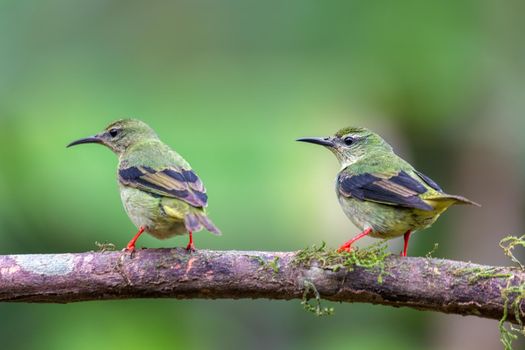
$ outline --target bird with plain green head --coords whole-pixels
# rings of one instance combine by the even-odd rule
[[[334,136],[326,137],[303,138],[296,140],[324,146],[332,151],[341,164],[341,169],[336,179],[336,192],[342,209],[349,218],[362,232],[341,246],[338,251],[350,251],[352,243],[365,236],[387,239],[404,236],[404,247],[401,255],[406,257],[410,235],[415,231],[427,228],[449,207],[454,204],[471,204],[479,206],[479,204],[461,196],[447,194],[431,179],[415,169],[407,162],[395,154],[391,146],[377,134],[364,128],[350,127],[339,130]]]
[[[118,171],[117,175],[121,198],[125,209],[130,219],[139,231],[127,245],[126,250],[133,252],[138,238],[143,232],[147,232],[159,239],[164,239],[177,235],[189,234],[189,242],[186,249],[193,251],[194,246],[192,233],[204,228],[210,232],[219,235],[220,231],[207,216],[206,209],[208,199],[202,182],[185,159],[162,142],[154,131],[148,125],[141,121],[132,119],[125,119],[113,122],[108,127],[98,134],[72,142],[67,147],[88,143],[96,143],[104,145],[113,151],[119,158]]]

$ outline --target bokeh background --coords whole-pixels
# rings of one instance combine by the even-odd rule
[[[402,155],[452,193],[462,194],[483,204],[483,208],[454,207],[431,228],[412,238],[410,255],[424,255],[439,243],[435,256],[493,264],[509,264],[498,247],[498,241],[507,234],[523,235],[525,70],[524,1],[328,1],[155,1],[1,0],[0,7],[0,254],[51,252],[78,252],[96,249],[95,241],[124,246],[136,231],[121,207],[115,179],[116,158],[110,151],[94,145],[65,149],[69,141],[96,133],[114,119],[129,117],[141,118],[157,130],[162,139],[188,159],[209,188],[211,216],[225,234],[219,238],[204,232],[196,234],[196,247],[214,249],[294,250],[325,240],[333,248],[357,232],[339,208],[332,185],[339,166],[330,152],[293,141],[300,136],[326,136],[347,125],[367,126],[381,133]],[[493,321],[359,304],[335,304],[336,315],[320,319],[303,311],[298,301],[131,300],[57,305],[0,304],[0,340],[2,349],[142,349],[147,348],[230,349],[235,348],[268,349],[500,349],[497,324]],[[143,235],[138,246],[159,247],[186,245],[186,236],[162,241]],[[399,252],[401,239],[390,242],[392,252]]]

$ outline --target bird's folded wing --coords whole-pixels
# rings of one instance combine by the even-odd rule
[[[207,203],[207,198],[206,191],[199,177],[190,169],[185,169],[177,167],[170,167],[159,170],[144,166],[132,167],[119,169],[119,180],[122,184],[142,190],[157,195],[174,198],[182,200],[195,207],[206,207]]]
[[[371,201],[389,205],[410,208],[415,208],[423,210],[433,210],[433,207],[428,204],[419,197],[420,194],[427,192],[427,188],[420,182],[412,177],[404,171],[401,171],[393,174],[365,173],[357,175],[351,175],[344,172],[339,175],[338,179],[339,187],[339,191],[343,196],[356,198],[360,200]]]
[[[424,174],[416,170],[415,169],[416,174],[428,185],[434,189],[439,192],[443,192],[442,188],[434,181],[430,178]]]

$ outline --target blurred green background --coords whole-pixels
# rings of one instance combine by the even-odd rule
[[[0,254],[51,252],[78,252],[97,249],[94,243],[108,241],[122,248],[136,231],[122,209],[116,186],[116,158],[109,150],[94,146],[65,149],[69,141],[96,133],[116,118],[139,117],[155,128],[162,139],[189,160],[208,188],[211,217],[225,234],[219,238],[202,231],[195,236],[197,248],[221,249],[296,250],[323,240],[333,248],[358,232],[340,210],[332,185],[338,168],[335,157],[322,149],[294,142],[297,137],[329,135],[345,125],[364,125],[381,133],[402,155],[452,193],[462,194],[483,204],[483,208],[455,207],[445,214],[433,227],[412,237],[410,255],[424,255],[438,242],[436,256],[494,264],[509,264],[497,246],[502,236],[523,234],[525,65],[525,3],[521,1],[327,1],[132,1],[72,0],[26,1],[2,0],[0,8]],[[299,302],[205,300],[130,300],[59,305],[0,304],[0,340],[2,349],[142,349],[146,348],[249,349],[499,349],[497,322],[361,304],[337,304],[334,317],[318,318],[302,310]],[[186,245],[186,236],[161,242],[144,235],[137,246],[162,247]],[[393,252],[400,251],[401,239],[390,243]]]

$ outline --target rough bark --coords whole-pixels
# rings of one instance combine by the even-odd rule
[[[231,298],[302,299],[305,288],[305,281],[313,283],[323,299],[344,302],[361,302],[394,306],[405,306],[418,309],[498,319],[502,317],[504,309],[502,290],[510,286],[524,285],[525,271],[516,268],[484,266],[470,263],[438,259],[389,256],[385,259],[383,273],[377,268],[354,267],[350,269],[344,268],[335,271],[321,267],[316,261],[307,266],[296,263],[296,252],[218,251],[199,250],[191,254],[182,249],[144,249],[136,252],[133,257],[123,252],[92,252],[73,254],[10,255],[0,257],[0,301],[11,302],[65,303],[81,301],[138,298],[204,298],[208,299]],[[515,322],[514,310],[509,310],[508,321]]]

